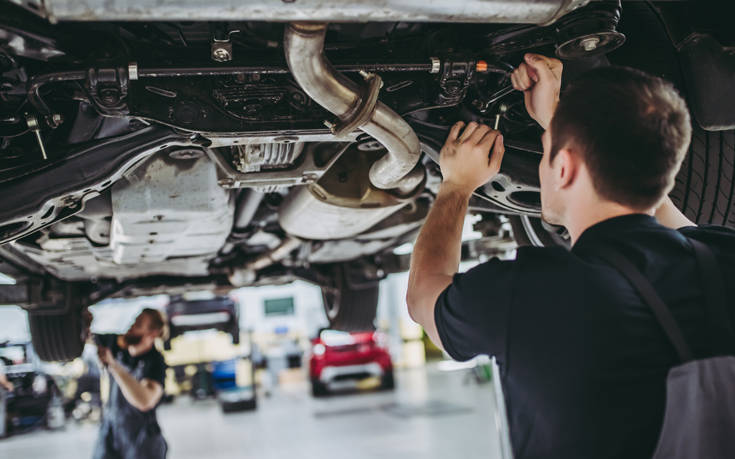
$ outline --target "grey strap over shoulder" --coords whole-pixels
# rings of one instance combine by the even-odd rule
[[[707,319],[709,324],[712,343],[711,350],[715,354],[735,355],[735,333],[733,333],[731,321],[726,309],[725,292],[721,273],[714,255],[706,245],[693,239],[688,239],[693,247],[699,268],[702,285],[705,297]],[[681,361],[686,362],[693,360],[694,356],[670,310],[656,292],[653,286],[635,266],[627,258],[611,247],[606,246],[599,249],[598,255],[614,267],[627,279],[653,311],[654,315],[669,340],[675,349]]]

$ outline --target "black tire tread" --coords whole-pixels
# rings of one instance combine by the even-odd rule
[[[336,287],[339,293],[339,309],[337,313],[334,317],[328,317],[330,323],[330,327],[336,330],[347,331],[366,331],[375,329],[374,321],[376,316],[377,307],[379,296],[379,284],[376,282],[370,285],[351,286],[347,280],[343,270],[337,270],[336,275],[341,277]],[[325,309],[328,299],[327,290],[331,287],[322,287],[323,299],[325,303]]]
[[[339,314],[333,319],[331,324],[333,328],[346,331],[362,331],[374,329],[374,323],[378,299],[379,289],[377,285],[373,287],[364,289],[343,289],[341,293],[342,297],[342,303]]]
[[[84,342],[82,336],[82,319],[79,310],[65,313],[55,314],[40,314],[29,312],[28,321],[35,353],[44,361],[69,361],[80,356],[84,347]]]
[[[735,158],[735,131],[708,132],[695,127],[692,136],[692,141],[687,155],[677,176],[671,198],[687,217],[698,224],[712,224],[735,228]]]
[[[311,388],[312,396],[316,398],[323,397],[329,394],[329,391],[325,384],[321,383],[321,381],[312,378],[311,383]]]
[[[381,389],[386,390],[394,390],[395,388],[395,379],[393,371],[391,370],[384,375],[381,382]]]
[[[235,402],[221,402],[221,408],[223,413],[232,413],[242,411],[251,411],[257,409],[257,399],[254,399]]]

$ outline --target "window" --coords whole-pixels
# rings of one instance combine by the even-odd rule
[[[266,316],[271,316],[294,315],[294,302],[293,297],[288,297],[286,298],[268,299],[264,300],[264,310]]]
[[[7,366],[19,364],[27,363],[27,359],[25,347],[21,345],[9,345],[5,347],[0,347],[0,360]]]

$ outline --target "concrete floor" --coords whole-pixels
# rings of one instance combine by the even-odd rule
[[[260,398],[258,411],[223,415],[214,400],[193,402],[186,396],[158,409],[159,420],[170,447],[169,459],[205,458],[302,458],[327,459],[348,457],[356,459],[367,458],[500,458],[498,440],[494,423],[494,403],[491,383],[480,386],[467,380],[465,371],[441,372],[431,365],[428,369],[402,371],[397,374],[397,389],[393,392],[377,392],[342,394],[322,399],[312,399],[306,383],[294,383],[281,387],[269,398]],[[90,457],[96,434],[97,426],[69,424],[64,431],[53,432],[41,430],[0,440],[0,458],[35,458],[74,459]]]

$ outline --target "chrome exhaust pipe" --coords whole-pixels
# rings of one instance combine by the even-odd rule
[[[286,237],[279,246],[260,255],[253,260],[240,267],[234,268],[228,273],[228,279],[233,286],[237,287],[250,286],[257,280],[257,272],[260,270],[279,262],[288,257],[290,253],[301,246],[302,241],[294,237]]]
[[[380,80],[377,76],[363,73],[367,86],[367,90],[363,90],[355,83],[335,70],[324,55],[324,44],[327,27],[327,23],[290,23],[286,28],[284,39],[284,48],[288,66],[296,81],[312,99],[339,118],[339,126],[329,125],[335,135],[348,132],[358,128],[379,141],[389,151],[386,155],[373,164],[369,172],[370,182],[376,187],[382,189],[405,188],[402,179],[410,174],[419,161],[421,151],[418,137],[405,120],[387,106],[377,100],[377,94],[380,88]],[[410,175],[407,180],[415,182]]]

